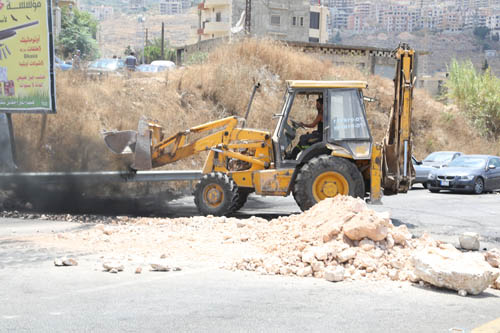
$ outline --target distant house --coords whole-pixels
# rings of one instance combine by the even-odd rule
[[[253,36],[277,38],[281,40],[325,43],[328,39],[327,21],[330,11],[325,7],[316,5],[312,6],[308,0],[293,1],[275,0],[267,2],[257,1],[251,1],[251,11],[246,13],[247,2],[243,0],[205,0],[198,5],[200,17],[200,24],[198,28],[198,33],[200,40],[204,40],[229,36],[232,27],[242,20],[249,24],[250,29],[249,34]]]
[[[147,6],[146,5],[145,0],[129,0],[129,10],[132,12],[138,12]]]
[[[495,50],[487,50],[483,51],[485,52],[485,57],[489,58],[493,58],[497,56],[497,51]]]
[[[93,15],[97,20],[102,21],[113,17],[114,13],[114,11],[113,7],[101,5],[102,6],[94,6],[90,7],[87,11]]]

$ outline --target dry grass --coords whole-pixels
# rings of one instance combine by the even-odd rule
[[[368,77],[355,69],[334,67],[329,63],[290,49],[276,42],[259,40],[247,40],[220,47],[211,53],[204,64],[191,66],[154,77],[108,78],[101,81],[92,81],[73,73],[57,73],[57,92],[58,114],[48,116],[47,129],[44,137],[40,140],[41,116],[16,115],[14,119],[18,145],[19,163],[22,170],[47,171],[114,170],[124,168],[129,160],[113,156],[105,147],[100,133],[104,130],[119,129],[135,129],[139,118],[144,115],[157,120],[164,125],[166,134],[171,134],[195,125],[230,115],[244,115],[252,86],[256,82],[262,82],[262,88],[256,96],[249,123],[250,127],[272,130],[276,124],[270,118],[279,110],[286,79],[355,79],[368,80],[370,86],[365,95],[378,98],[376,102],[369,103],[368,110],[372,131],[378,141],[383,136],[393,96],[392,81],[374,76]],[[454,108],[435,101],[422,91],[416,91],[413,127],[416,157],[422,158],[429,152],[437,150],[458,150],[467,153],[483,153],[500,154],[498,143],[488,142],[478,136]],[[198,157],[191,160],[179,162],[168,167],[190,169],[200,167],[203,157]]]

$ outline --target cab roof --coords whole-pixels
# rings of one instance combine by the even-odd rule
[[[365,81],[323,81],[301,80],[288,80],[287,83],[290,88],[351,88],[364,89],[368,87],[368,83]]]

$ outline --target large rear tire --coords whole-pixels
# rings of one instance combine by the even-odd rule
[[[218,216],[229,215],[237,210],[238,202],[238,187],[230,177],[222,173],[211,173],[202,177],[202,178],[195,188],[194,195],[194,201],[200,213],[204,215],[211,215]]]
[[[354,163],[345,159],[327,155],[321,155],[310,160],[302,167],[296,179],[293,190],[293,195],[300,208],[304,211],[310,208],[320,201],[327,198],[334,197],[337,195],[346,195],[363,198],[365,193],[365,188],[363,176]]]

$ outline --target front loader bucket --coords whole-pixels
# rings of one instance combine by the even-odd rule
[[[130,154],[135,153],[134,162],[131,168],[137,170],[148,170],[152,169],[152,155],[151,150],[152,140],[152,136],[148,120],[144,117],[140,119],[137,132],[129,130],[123,131],[117,131],[103,132],[103,137],[108,148],[115,154]]]
[[[135,161],[131,168],[138,170],[148,170],[152,169],[152,155],[151,151],[152,139],[152,133],[149,127],[149,123],[145,117],[140,119],[138,127],[137,138],[135,146]]]
[[[137,139],[137,131],[126,130],[128,131],[122,131],[104,132],[103,134],[105,142],[107,146],[113,153],[118,154],[132,154],[135,150]]]

